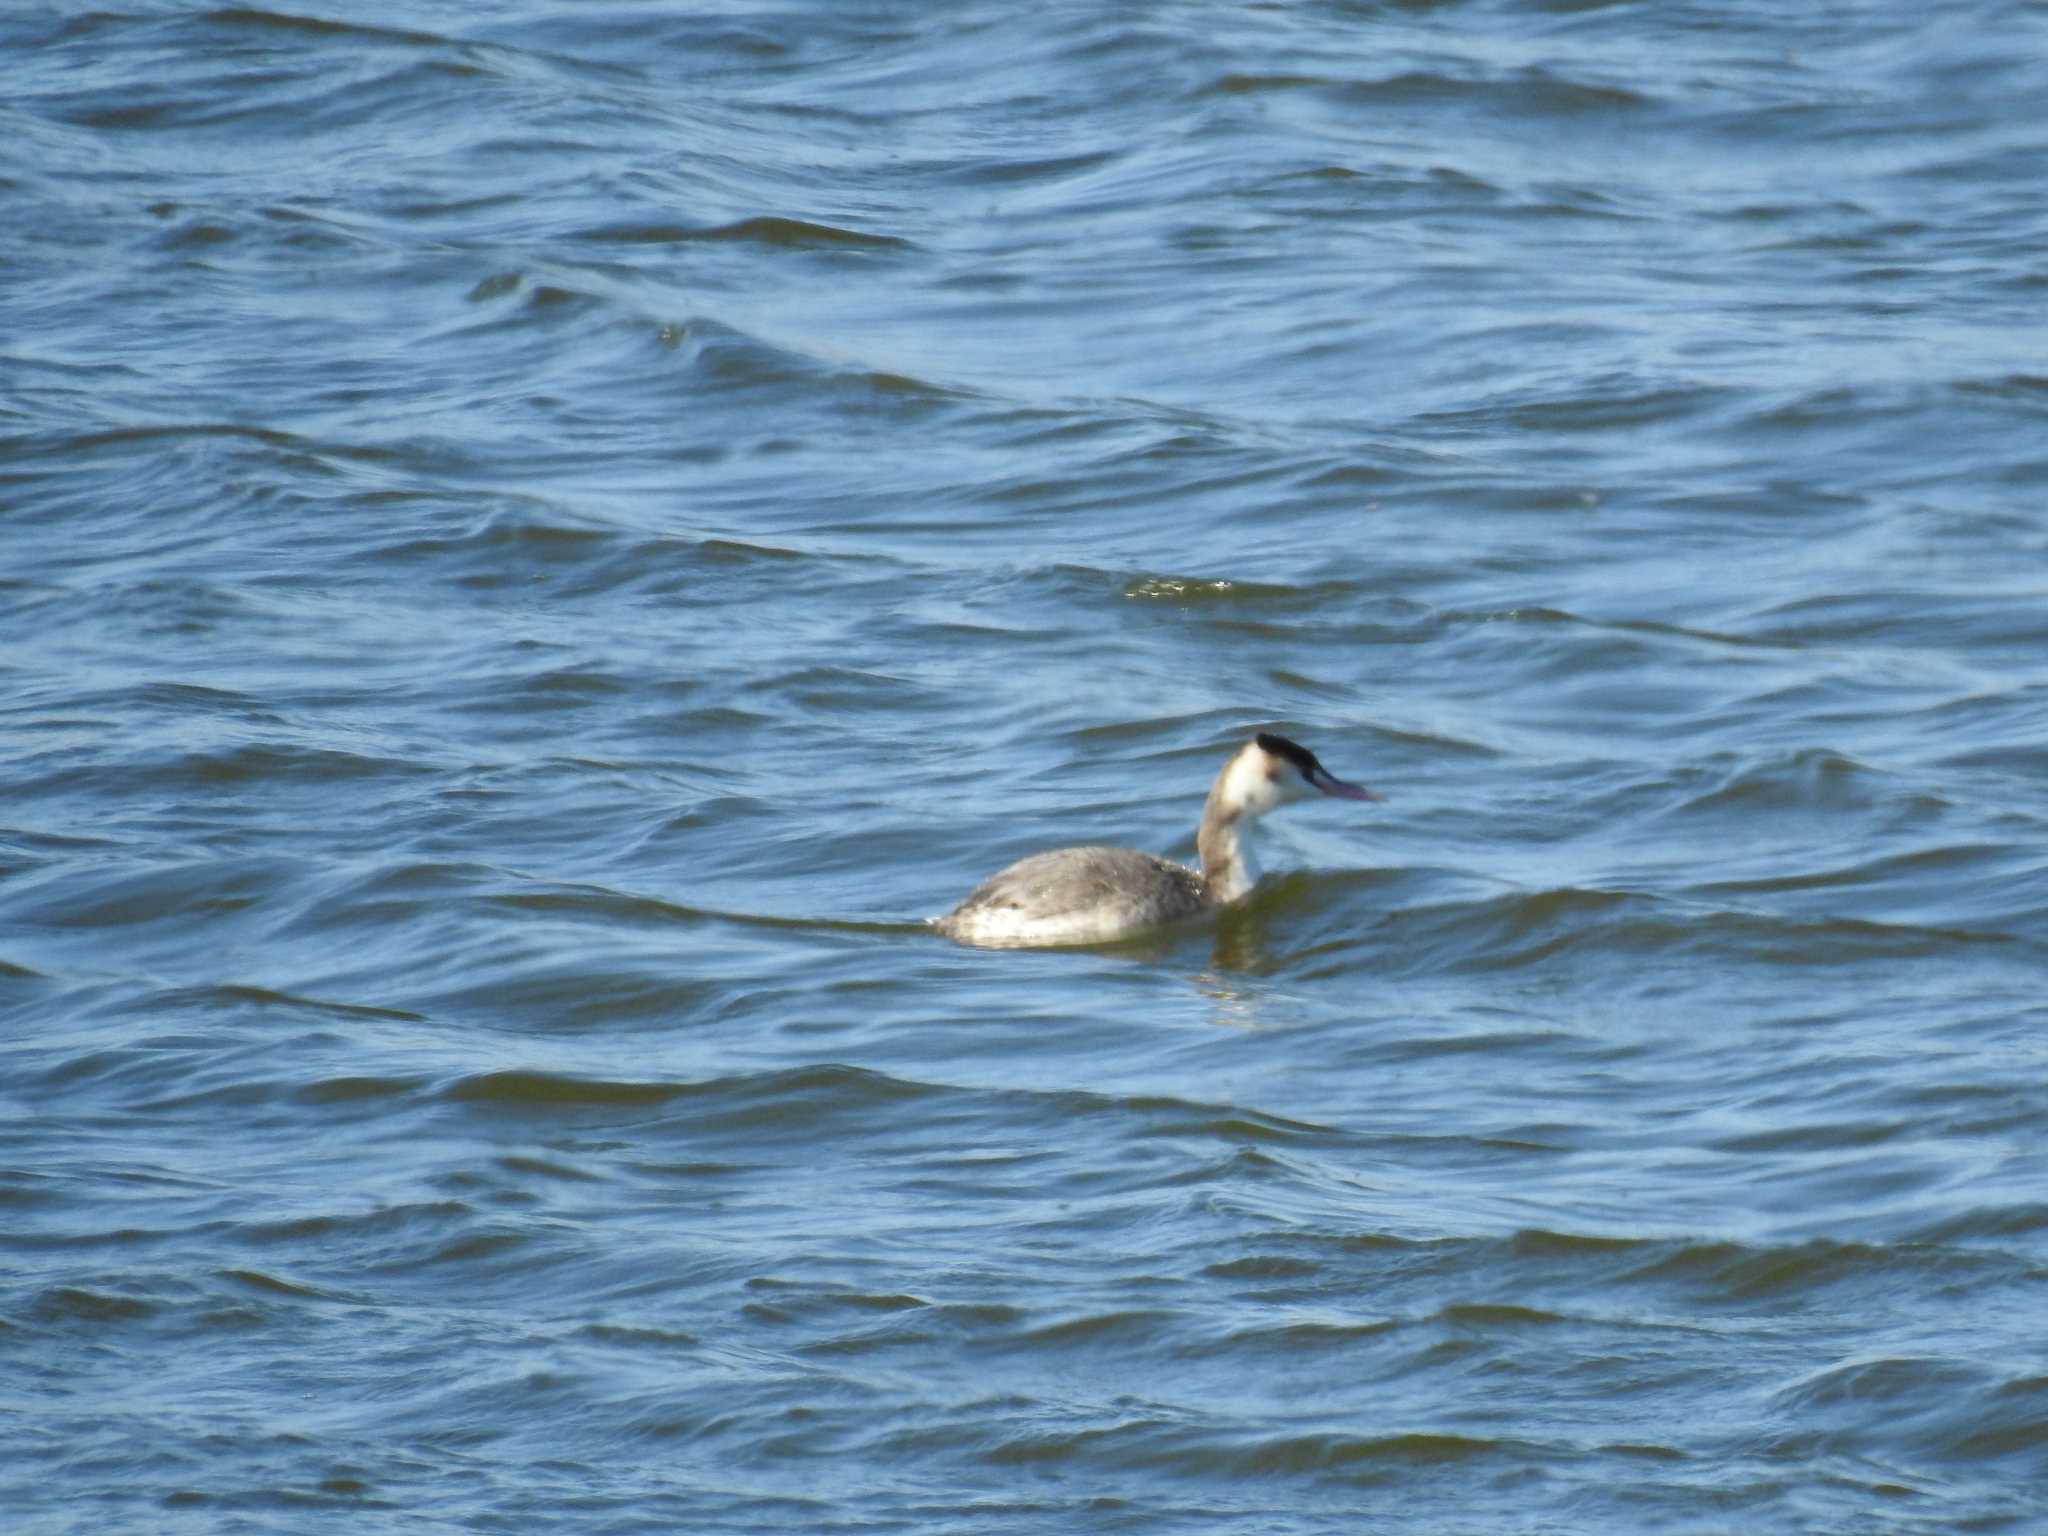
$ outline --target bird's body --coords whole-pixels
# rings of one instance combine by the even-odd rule
[[[939,931],[964,943],[993,947],[1054,946],[1105,942],[1156,928],[1239,899],[1255,885],[1259,876],[1247,845],[1248,826],[1268,810],[1315,793],[1356,800],[1378,799],[1378,795],[1330,776],[1310,752],[1285,738],[1262,734],[1239,750],[1221,770],[1210,791],[1196,842],[1203,863],[1200,872],[1138,850],[1093,845],[1055,850],[1021,859],[981,884],[949,914],[933,921]]]
[[[1085,846],[1040,853],[1016,862],[977,887],[950,915],[935,922],[941,931],[964,942],[988,945],[1055,945],[1100,942],[1189,917],[1207,905],[1203,879],[1195,870],[1137,850],[1106,846]]]

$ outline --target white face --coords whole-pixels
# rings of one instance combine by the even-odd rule
[[[1247,746],[1233,763],[1227,785],[1228,796],[1247,816],[1257,817],[1279,807],[1319,793],[1292,762],[1266,752],[1253,742]]]

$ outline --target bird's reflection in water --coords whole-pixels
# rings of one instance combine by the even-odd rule
[[[1216,971],[1257,975],[1269,973],[1276,964],[1268,945],[1273,902],[1255,899],[1219,914],[1212,943],[1211,960]]]
[[[1278,965],[1267,945],[1270,905],[1254,900],[1219,914],[1211,942],[1210,966],[1194,977],[1195,987],[1210,1001],[1212,1022],[1228,1028],[1246,1030],[1265,1028],[1267,991],[1253,982],[1253,978],[1271,973]]]

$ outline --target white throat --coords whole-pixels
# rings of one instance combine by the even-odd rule
[[[1254,888],[1262,876],[1251,847],[1249,817],[1239,816],[1212,829],[1206,827],[1198,842],[1210,899],[1220,904],[1238,900]]]
[[[1250,847],[1250,825],[1261,815],[1297,796],[1289,780],[1293,771],[1280,765],[1254,743],[1237,753],[1220,772],[1208,796],[1197,842],[1209,898],[1218,904],[1235,901],[1251,891],[1261,875]]]

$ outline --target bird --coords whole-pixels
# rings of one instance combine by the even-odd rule
[[[1260,878],[1248,844],[1251,824],[1270,810],[1318,794],[1349,801],[1379,801],[1384,796],[1331,775],[1310,750],[1286,738],[1262,732],[1238,749],[1223,766],[1209,791],[1198,833],[1199,871],[1138,850],[1100,845],[1069,847],[1032,855],[1012,864],[979,885],[947,915],[930,920],[939,933],[965,944],[983,947],[1045,947],[1102,943],[1128,937],[1241,899]]]

